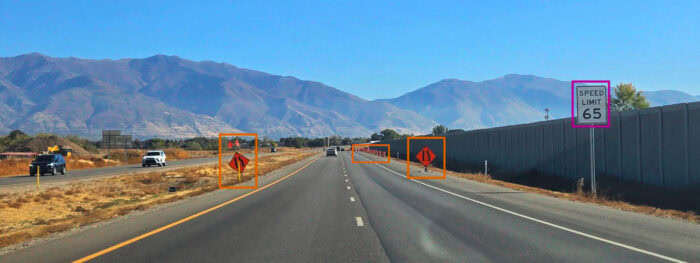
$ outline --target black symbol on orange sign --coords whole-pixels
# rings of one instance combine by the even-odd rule
[[[435,154],[426,146],[420,150],[416,156],[416,157],[424,166],[428,166],[435,158]]]
[[[238,164],[240,164],[240,172],[242,173],[244,170],[249,161],[246,157],[236,152],[229,163],[229,165],[232,169],[237,170],[238,170]]]

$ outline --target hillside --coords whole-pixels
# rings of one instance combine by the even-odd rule
[[[403,132],[426,132],[435,122],[420,115],[384,102],[368,101],[317,82],[307,81],[240,68],[227,64],[208,61],[194,62],[174,56],[159,55],[143,59],[97,60],[70,58],[55,58],[36,53],[7,58],[0,58],[0,132],[16,129],[33,132],[51,132],[59,134],[75,134],[97,138],[102,129],[119,129],[139,137],[189,137],[198,135],[213,136],[220,132],[254,132],[274,137],[301,135],[313,137],[337,134],[345,136],[365,136],[382,128],[391,127]]]
[[[383,101],[420,113],[429,118],[453,128],[470,129],[499,126],[541,120],[544,115],[544,107],[551,108],[550,114],[553,118],[564,117],[570,104],[570,83],[553,79],[527,75],[521,75],[511,74],[497,79],[478,82],[467,81],[455,79],[446,79],[419,89],[396,98]]]

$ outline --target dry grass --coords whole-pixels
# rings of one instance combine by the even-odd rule
[[[12,194],[0,194],[0,233],[0,247],[27,241],[33,238],[40,237],[124,215],[135,210],[143,210],[159,204],[167,203],[212,191],[218,189],[218,169],[216,165],[202,166],[178,169],[165,172],[156,172],[125,175],[89,181],[75,182],[64,186]],[[296,162],[298,158],[298,152],[288,151],[284,153],[259,158],[259,175],[263,175],[282,166]],[[224,183],[235,184],[237,179],[230,176],[224,176]],[[168,193],[168,187],[176,187],[178,192]],[[251,180],[250,175],[246,174],[244,181]],[[308,157],[314,153],[305,153],[302,157]],[[252,159],[249,165],[253,165]]]
[[[627,211],[635,212],[662,217],[679,219],[695,223],[700,223],[700,215],[696,215],[700,208],[700,196],[698,187],[689,187],[681,189],[673,189],[630,182],[620,181],[610,177],[602,176],[598,177],[598,194],[594,195],[588,191],[591,185],[587,186],[583,177],[575,180],[533,173],[512,174],[496,171],[488,176],[481,173],[467,173],[448,170],[448,175],[522,191],[537,193],[564,199],[597,204]],[[430,166],[429,170],[442,173],[442,167]],[[450,163],[448,162],[448,169],[450,169]],[[398,161],[406,161],[393,158]]]

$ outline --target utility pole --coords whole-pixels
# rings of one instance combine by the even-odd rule
[[[546,121],[549,120],[549,113],[550,109],[548,108],[546,108],[544,109],[546,113],[545,115],[545,119]]]

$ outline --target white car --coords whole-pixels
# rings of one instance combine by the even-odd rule
[[[142,162],[142,167],[151,166],[151,165],[166,166],[167,164],[166,156],[163,150],[156,150],[154,151],[148,151],[144,157],[143,155]]]
[[[328,154],[325,156],[336,156],[337,158],[337,149],[335,147],[331,147],[329,148],[328,148],[326,152]]]

